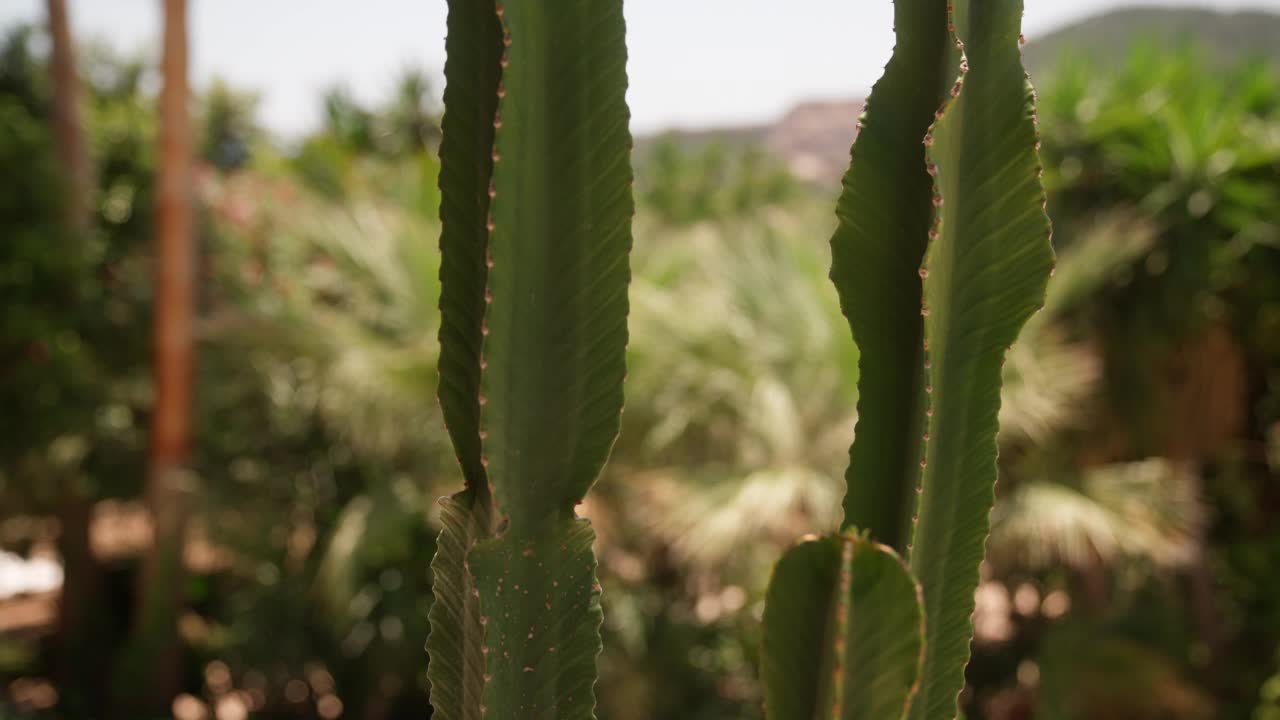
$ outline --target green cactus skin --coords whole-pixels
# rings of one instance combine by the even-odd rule
[[[908,711],[912,720],[944,720],[955,717],[972,635],[971,618],[994,498],[1001,373],[1005,354],[1023,325],[1042,304],[1054,260],[1040,174],[1033,94],[1022,67],[1019,46],[1022,0],[900,0],[895,5],[898,45],[884,76],[874,89],[837,210],[839,226],[833,238],[833,279],[861,352],[859,422],[848,471],[845,528],[859,528],[907,555],[909,568],[922,588],[927,631],[918,694]],[[793,583],[770,589],[769,602],[798,606],[807,601],[789,595],[833,590]],[[825,699],[846,680],[836,678],[806,693]],[[766,607],[765,637],[769,635],[780,614]],[[765,666],[778,662],[766,641]],[[794,691],[770,687],[768,698]],[[776,720],[808,716],[773,713]],[[779,566],[797,562],[789,553]],[[872,610],[890,616],[895,607]]]
[[[487,474],[482,462],[480,435],[480,359],[485,304],[487,224],[498,85],[501,73],[502,31],[493,0],[449,0],[444,130],[441,146],[441,317],[438,395],[448,431],[456,449],[466,488],[441,502],[441,530],[432,564],[434,602],[429,613],[428,673],[435,716],[447,720],[479,720],[485,673],[479,599],[471,573],[465,568],[471,548],[494,533],[494,513]]]
[[[441,400],[468,486],[447,502],[436,577],[430,653],[434,711],[445,718],[594,719],[594,688],[602,618],[590,525],[574,513],[606,461],[619,428],[625,367],[632,214],[629,114],[625,101],[625,29],[620,0],[560,0],[474,4],[457,0],[450,5],[445,125],[442,152],[442,313]],[[487,82],[494,103],[483,96]]]
[[[946,102],[924,142],[936,182],[934,238],[922,267],[927,412],[927,434],[909,564],[923,588],[929,628],[921,691],[911,717],[918,720],[955,717],[972,635],[971,619],[994,499],[1001,375],[1005,355],[1025,323],[1042,305],[1054,261],[1040,168],[1033,92],[1020,59],[1021,0],[958,0],[951,5],[951,28],[957,42],[959,74]]]
[[[868,530],[878,540],[905,554],[919,476],[925,408],[920,270],[933,220],[933,181],[927,172],[923,140],[956,73],[946,62],[953,43],[948,34],[946,0],[904,0],[894,4],[898,41],[894,54],[869,97],[836,210],[839,223],[832,239],[832,279],[860,352],[858,422],[847,471],[844,526]]]
[[[916,682],[923,657],[925,626],[920,588],[901,559],[893,550],[852,532],[802,541],[777,564],[767,597],[764,624],[762,676],[765,684],[767,713],[773,718],[840,720],[871,718],[895,720],[905,717],[916,689]]]

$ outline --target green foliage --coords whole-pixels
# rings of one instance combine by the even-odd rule
[[[447,472],[448,452],[436,408],[419,400],[435,386],[436,253],[420,241],[438,228],[417,205],[435,207],[421,181],[433,165],[414,162],[403,168],[358,164],[342,180],[343,205],[328,204],[289,178],[243,172],[227,178],[205,174],[197,189],[205,211],[201,219],[201,314],[193,478],[200,498],[200,546],[237,558],[234,567],[199,565],[188,589],[204,628],[189,639],[192,660],[220,659],[251,679],[265,673],[273,696],[312,666],[335,674],[349,713],[408,696],[426,703],[420,664],[431,578],[417,555],[434,542],[426,513],[429,486]],[[153,101],[145,94],[140,66],[99,49],[89,52],[85,112],[98,180],[93,226],[82,254],[65,252],[60,185],[47,119],[42,67],[26,51],[6,46],[0,154],[28,170],[5,190],[0,216],[3,286],[3,368],[0,458],[5,544],[51,511],[63,479],[73,479],[94,498],[136,499],[143,475],[150,396],[148,384]],[[134,565],[112,552],[112,591],[91,599],[103,651],[128,622],[129,597],[119,593]],[[70,718],[87,688],[59,687]],[[29,343],[49,352],[29,354]]]
[[[389,152],[394,155],[424,151],[435,146],[439,140],[440,130],[431,94],[431,84],[425,71],[414,68],[404,70],[398,81],[395,96],[390,106],[385,112],[385,131]]]
[[[688,224],[700,221],[751,215],[766,207],[786,204],[804,193],[796,179],[764,150],[753,145],[736,146],[714,138],[702,145],[684,144],[676,138],[660,137],[639,155],[637,162],[640,172],[636,194],[639,205],[663,221],[675,225]]]
[[[322,98],[324,124],[320,130],[303,139],[297,150],[287,158],[287,164],[309,187],[336,202],[342,201],[344,193],[368,165],[410,166],[421,163],[426,187],[436,185],[435,151],[440,139],[439,117],[426,71],[411,67],[403,70],[391,97],[375,105],[362,104],[346,87],[336,86],[327,91]],[[216,84],[208,97],[211,119],[240,116],[251,96],[233,94],[229,97],[218,95]],[[430,207],[423,207],[425,214],[435,218],[437,198],[433,198]],[[234,111],[214,116],[213,111],[230,103]],[[226,125],[216,123],[208,127],[210,133]],[[256,133],[235,132],[238,143],[240,135],[253,137]],[[393,185],[387,192],[398,195]]]
[[[666,543],[679,560],[753,588],[764,581],[779,549],[809,529],[833,530],[838,527],[841,481],[856,398],[857,348],[843,328],[836,296],[827,280],[828,249],[815,239],[828,232],[830,223],[811,220],[807,205],[804,212],[762,212],[744,218],[678,230],[640,225],[632,299],[628,392],[640,400],[629,405],[617,455],[646,474],[645,481],[618,488],[641,512],[635,518]],[[746,543],[758,548],[753,553],[739,552]]]
[[[499,515],[495,537],[463,532],[483,522],[451,523],[440,546],[469,550],[465,559],[438,557],[436,569],[455,573],[436,595],[449,615],[438,618],[432,661],[445,664],[435,683],[447,683],[435,710],[448,717],[471,717],[489,711],[509,717],[594,718],[595,657],[600,653],[600,610],[590,527],[573,512],[602,468],[617,433],[622,402],[632,206],[627,122],[624,29],[620,3],[568,2],[498,7],[499,29],[486,8],[455,3],[451,8],[442,186],[443,312],[441,401],[468,484],[456,510]],[[445,638],[444,622],[470,622],[478,603],[480,633],[463,623],[459,638]],[[474,692],[476,652],[484,661],[483,692],[477,706]],[[465,591],[463,597],[440,597],[448,589]]]
[[[317,137],[326,138],[347,152],[356,155],[376,154],[389,159],[434,149],[440,138],[437,110],[434,106],[428,74],[415,66],[402,70],[392,97],[377,107],[369,107],[361,103],[347,87],[339,86],[331,87],[323,96],[324,127]]]
[[[1243,717],[1271,711],[1280,630],[1274,525],[1280,389],[1275,242],[1275,72],[1251,63],[1213,65],[1165,46],[1141,51],[1133,63],[1075,62],[1043,83],[1045,145],[1061,259],[1045,305],[1006,355],[999,413],[1000,477],[963,711],[970,718]],[[432,593],[467,598],[466,546],[448,541],[489,533],[495,517],[452,502],[439,509],[426,502],[457,482],[459,468],[431,392],[437,386],[438,256],[426,239],[439,231],[434,157],[389,131],[395,118],[432,119],[420,85],[366,111],[373,146],[359,151],[324,129],[287,154],[261,141],[239,173],[200,173],[202,291],[195,479],[200,499],[186,632],[189,694],[207,701],[252,699],[254,717],[315,717],[317,702],[341,696],[344,717],[421,717],[428,700],[423,657]],[[756,672],[763,614],[780,615],[762,592],[772,562],[803,532],[835,530],[857,395],[859,353],[841,321],[825,243],[834,221],[809,198],[764,192],[775,167],[731,147],[686,146],[664,165],[641,152],[626,423],[604,481],[587,499],[607,611],[599,667],[599,715],[617,720],[760,718],[764,692]],[[66,470],[98,497],[136,498],[145,447],[153,117],[148,68],[94,51],[85,56],[87,122],[99,171],[94,229],[83,257],[58,252],[62,229],[43,63],[10,44],[0,56],[0,151],[12,172],[0,200],[3,341],[0,432],[0,541],[20,552],[37,542]],[[1161,412],[1171,392],[1158,375],[1168,356],[1208,325],[1224,328],[1245,354],[1240,436],[1189,464],[1155,436],[1135,447],[1121,407],[1185,435],[1199,414]],[[112,553],[111,591],[98,598],[104,648],[128,621],[130,557]],[[8,633],[0,649],[6,673],[39,677],[48,659],[30,634]],[[461,646],[484,636],[477,603],[442,622],[431,643]],[[486,658],[475,643],[467,697],[436,683],[437,703],[479,708]],[[903,141],[921,160],[893,163],[877,183],[890,185],[924,164],[919,138]],[[477,560],[525,574],[523,553],[497,552]],[[483,266],[484,252],[462,235],[453,254]],[[878,90],[864,134],[871,137],[890,100]],[[444,524],[434,578],[422,560]],[[81,687],[57,686],[68,718]],[[50,351],[43,363],[15,349],[29,341]],[[551,687],[529,686],[529,702],[547,703]],[[902,319],[918,318],[919,298],[901,304]],[[1231,363],[1213,361],[1210,376],[1232,377]],[[478,158],[491,157],[492,137],[475,140]],[[874,155],[860,145],[854,171]],[[486,204],[489,169],[476,182]],[[1119,359],[1141,373],[1117,375]]]
[[[1187,682],[1176,663],[1113,629],[1096,627],[1083,622],[1069,622],[1053,629],[1043,643],[1039,659],[1044,679],[1035,716],[1053,720],[1096,718],[1103,720],[1177,718],[1181,720],[1206,720],[1215,716],[1210,702],[1203,692]],[[1089,688],[1089,692],[1080,692],[1080,688]]]
[[[1158,234],[1146,249],[1112,270],[1112,278],[1080,316],[1106,341],[1105,374],[1110,410],[1123,419],[1139,452],[1158,452],[1171,414],[1152,399],[1158,391],[1149,363],[1226,315],[1242,325],[1245,346],[1262,357],[1277,358],[1279,348],[1263,339],[1275,336],[1271,312],[1255,312],[1280,300],[1272,278],[1280,268],[1280,228],[1273,209],[1280,204],[1280,190],[1275,180],[1280,160],[1279,103],[1276,66],[1252,60],[1223,62],[1213,74],[1204,73],[1205,52],[1188,45],[1180,53],[1149,45],[1137,47],[1118,69],[1101,72],[1093,59],[1068,55],[1045,82],[1044,124],[1049,129],[1045,147],[1052,212],[1062,220],[1067,245],[1083,234],[1072,219],[1087,218],[1099,208],[1116,208],[1150,217]]]
[[[0,433],[7,439],[0,447],[0,490],[6,508],[50,508],[57,488],[71,477],[93,495],[129,493],[137,484],[142,436],[137,418],[146,408],[145,388],[137,386],[145,368],[134,360],[144,351],[147,305],[149,295],[144,250],[134,239],[139,215],[149,224],[150,188],[147,153],[138,151],[137,140],[148,125],[129,122],[143,111],[146,102],[131,85],[119,86],[116,74],[106,74],[90,87],[87,115],[96,131],[89,137],[99,177],[94,214],[86,237],[73,237],[67,228],[63,192],[65,186],[47,123],[50,101],[42,69],[31,54],[29,33],[20,29],[10,35],[0,53],[0,151],[5,167],[24,168],[24,172],[7,174],[0,189],[0,226],[5,234],[0,249],[0,400],[7,409],[0,418]],[[72,242],[83,252],[65,251]],[[112,60],[112,67],[129,64]]]
[[[1197,483],[1190,470],[1161,458],[1099,466],[1085,470],[1082,477],[1050,477],[1023,483],[1009,494],[992,513],[992,536],[987,559],[997,567],[1045,570],[1058,566],[1087,570],[1097,562],[1114,563],[1121,559],[1143,559],[1163,568],[1187,565],[1198,551],[1198,540],[1204,527],[1204,506],[1196,491]]]
[[[1081,291],[1050,293],[1073,296],[1060,324],[1095,345],[1102,361],[1094,428],[1056,451],[1133,462],[1155,454],[1192,459],[1191,491],[1204,507],[1195,572],[1218,589],[1211,600],[1165,600],[1175,612],[1189,601],[1199,617],[1221,617],[1210,672],[1197,666],[1193,677],[1215,696],[1217,715],[1245,717],[1254,705],[1280,634],[1280,620],[1265,599],[1279,592],[1270,568],[1280,561],[1280,547],[1266,530],[1275,506],[1275,461],[1262,462],[1254,451],[1280,419],[1279,386],[1272,370],[1280,360],[1276,322],[1280,315],[1280,231],[1275,208],[1280,206],[1280,105],[1275,64],[1199,45],[1215,39],[1213,27],[1193,42],[1137,46],[1119,64],[1079,52],[1066,55],[1041,81],[1047,184],[1064,254],[1091,258]],[[1094,235],[1098,215],[1142,218],[1141,226]],[[1079,470],[1064,468],[1043,473],[1065,479],[1068,492],[1078,487]],[[1107,504],[1081,515],[1092,523],[1113,515]],[[1184,481],[1162,485],[1162,496],[1186,496]],[[1152,610],[1135,608],[1126,614],[1126,623],[1142,623]],[[1238,16],[1263,36],[1266,19]],[[1177,663],[1185,648],[1155,645]],[[1191,391],[1206,399],[1189,409],[1184,399]],[[1124,561],[1120,568],[1155,564],[1146,558]],[[1126,540],[1127,521],[1108,534]],[[1249,42],[1242,34],[1230,43],[1236,51]],[[1178,632],[1171,622],[1162,633]]]
[[[343,146],[357,153],[368,153],[374,150],[376,132],[374,114],[360,105],[347,88],[339,86],[330,89],[323,98],[325,125],[326,132]]]
[[[7,167],[24,167],[23,177],[7,183],[0,201],[0,223],[13,230],[4,238],[0,291],[4,298],[0,324],[0,369],[6,379],[2,386],[18,392],[6,393],[3,430],[20,448],[49,440],[32,436],[42,430],[27,419],[46,416],[66,404],[65,386],[59,386],[55,378],[72,379],[83,373],[85,359],[74,331],[77,287],[83,269],[73,253],[44,253],[46,244],[71,241],[62,220],[64,210],[60,201],[63,181],[52,151],[52,141],[43,122],[8,96],[0,98],[0,131],[5,139],[0,145],[0,161]]]
[[[1278,672],[1263,683],[1260,693],[1259,703],[1251,720],[1277,720],[1280,716],[1280,672]]]
[[[274,698],[291,682],[329,673],[348,712],[427,701],[420,650],[427,634],[431,576],[420,556],[435,545],[430,501],[452,478],[452,457],[436,406],[419,400],[436,386],[438,255],[424,240],[439,228],[406,201],[422,192],[398,166],[358,165],[344,186],[340,205],[308,191],[295,177],[263,174],[256,164],[242,173],[206,176],[199,193],[206,212],[209,272],[197,382],[198,433],[193,466],[200,478],[201,517],[211,543],[237,563],[198,579],[193,599],[210,629],[192,642],[196,657],[223,661],[251,679],[265,673]]]
[[[1115,71],[1126,72],[1131,52],[1139,45],[1163,48],[1170,59],[1191,44],[1202,47],[1210,61],[1202,78],[1209,81],[1218,70],[1243,56],[1255,57],[1273,62],[1280,59],[1274,39],[1280,32],[1280,18],[1273,12],[1261,9],[1222,9],[1211,7],[1186,7],[1153,5],[1118,8],[1080,21],[1040,36],[1027,48],[1025,64],[1038,76],[1046,72],[1053,72],[1064,54],[1088,58],[1106,75]]]
[[[203,105],[203,130],[198,156],[223,171],[240,169],[249,161],[253,146],[260,133],[254,123],[254,112],[258,97],[250,93],[237,92],[221,80],[215,80],[205,94]]]

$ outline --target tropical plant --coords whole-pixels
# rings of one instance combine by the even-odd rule
[[[1124,63],[1109,63],[1095,55],[1066,55],[1041,81],[1047,188],[1063,255],[1109,253],[1120,262],[1091,262],[1102,282],[1078,297],[1064,319],[1078,333],[1087,335],[1102,361],[1095,423],[1071,443],[1074,455],[1123,464],[1163,455],[1185,468],[1163,491],[1203,502],[1200,551],[1185,572],[1196,591],[1168,602],[1152,592],[1165,613],[1187,612],[1210,649],[1205,665],[1184,671],[1213,694],[1221,717],[1247,716],[1280,636],[1280,622],[1262,598],[1276,595],[1273,573],[1280,549],[1269,530],[1275,506],[1275,464],[1260,451],[1280,416],[1274,368],[1280,355],[1276,329],[1280,300],[1280,229],[1275,208],[1280,201],[1280,103],[1275,64],[1258,57],[1231,57],[1202,43],[1213,38],[1203,36],[1178,44],[1148,42],[1129,50]],[[1100,244],[1086,231],[1100,213],[1142,215],[1150,237],[1117,255],[1118,243]],[[1143,640],[1178,663],[1196,651],[1163,640],[1174,633],[1167,627]],[[1126,622],[1139,626],[1162,611],[1147,603],[1130,610]],[[1089,512],[1092,522],[1130,512]],[[1182,503],[1151,503],[1147,515]]]
[[[826,279],[829,254],[816,234],[829,232],[829,223],[808,221],[809,212],[763,211],[735,220],[654,234],[648,222],[637,223],[636,279],[633,284],[628,389],[637,400],[628,409],[614,467],[629,480],[605,487],[617,491],[620,510],[667,545],[680,563],[755,587],[776,559],[775,551],[809,529],[834,530],[840,521],[840,475],[853,425],[858,351],[842,326],[837,297]],[[753,553],[738,552],[748,542]]]
[[[1273,212],[1280,200],[1275,179],[1280,162],[1280,136],[1275,119],[1280,108],[1275,65],[1252,59],[1220,62],[1214,74],[1205,73],[1211,52],[1188,45],[1173,53],[1165,46],[1143,45],[1130,52],[1127,61],[1103,73],[1094,59],[1068,55],[1045,80],[1044,124],[1053,128],[1045,145],[1052,214],[1061,220],[1063,247],[1072,247],[1083,234],[1075,230],[1102,209],[1138,210],[1149,218],[1156,235],[1123,264],[1087,316],[1104,348],[1106,398],[1121,427],[1136,453],[1168,452],[1183,417],[1158,401],[1162,372],[1151,372],[1178,350],[1198,341],[1208,327],[1225,322],[1239,325],[1238,343],[1261,364],[1269,365],[1277,353],[1272,315],[1255,309],[1278,302],[1273,279],[1280,256],[1280,230]],[[1203,455],[1198,443],[1175,450]]]
[[[125,704],[141,712],[164,712],[181,689],[182,642],[178,632],[178,617],[185,604],[185,540],[190,509],[190,462],[194,348],[195,266],[194,218],[191,198],[193,157],[188,90],[187,0],[164,0],[163,85],[160,98],[160,122],[156,212],[155,295],[153,322],[155,402],[151,419],[146,500],[153,528],[153,539],[138,580],[139,619],[117,674],[116,692]],[[150,682],[141,681],[150,672]]]
[[[467,485],[445,503],[434,569],[429,668],[434,709],[439,717],[592,718],[601,615],[590,526],[574,512],[606,460],[618,429],[624,376],[632,203],[623,16],[620,1],[580,0],[502,4],[456,0],[449,4],[444,129],[441,151],[442,223],[440,401]]]
[[[423,239],[439,232],[438,219],[421,212],[416,199],[434,189],[421,187],[415,163],[353,162],[337,203],[304,187],[297,177],[264,172],[270,158],[263,152],[244,173],[204,175],[199,198],[211,222],[210,281],[200,325],[200,384],[219,389],[199,397],[197,426],[201,430],[193,464],[201,479],[200,536],[235,561],[216,575],[217,590],[198,604],[211,631],[192,640],[193,651],[232,668],[236,685],[210,692],[213,703],[266,675],[269,701],[260,713],[298,712],[298,701],[285,699],[287,685],[330,674],[305,701],[323,708],[340,696],[346,715],[420,713],[427,702],[425,668],[421,658],[430,601],[430,571],[420,558],[433,549],[437,530],[431,502],[452,480],[453,457],[436,403],[420,402],[436,388],[439,252]]]
[[[0,54],[0,154],[6,167],[23,167],[24,173],[9,175],[0,194],[0,222],[6,242],[0,243],[0,308],[0,404],[7,408],[0,423],[0,516],[6,521],[59,514],[67,596],[48,660],[61,680],[60,703],[70,714],[105,703],[104,667],[111,647],[129,623],[108,619],[108,593],[94,590],[95,580],[104,576],[103,566],[89,549],[89,510],[101,498],[136,493],[143,468],[144,435],[134,423],[149,404],[145,354],[149,289],[143,243],[128,241],[150,232],[150,162],[145,130],[149,125],[118,122],[124,117],[151,119],[151,101],[115,85],[108,72],[82,73],[87,82],[70,93],[79,101],[92,184],[85,199],[68,196],[75,186],[69,177],[85,159],[68,163],[67,147],[48,127],[56,92],[68,92],[49,82],[32,34],[21,27],[8,34]],[[97,57],[99,72],[122,67],[115,58]],[[20,551],[32,536],[9,536],[5,544]]]
[[[872,94],[837,210],[840,223],[832,240],[834,281],[860,350],[859,419],[848,472],[843,535],[806,541],[785,555],[775,572],[765,613],[763,671],[767,710],[779,717],[955,717],[972,633],[971,616],[993,500],[1001,366],[1021,327],[1041,304],[1053,259],[1039,171],[1033,97],[1019,58],[1021,1],[977,2],[902,2],[894,6],[899,46]],[[892,587],[898,600],[889,606],[874,603]]]
[[[199,155],[201,159],[224,171],[233,171],[243,168],[250,160],[254,144],[262,134],[254,123],[254,112],[259,98],[254,93],[238,91],[220,79],[215,79],[203,96],[202,133],[199,142]]]
[[[718,138],[707,141],[701,147],[672,136],[659,138],[644,150],[637,149],[638,181],[636,195],[639,206],[669,224],[677,225],[722,218],[749,215],[763,207],[781,205],[802,195],[803,187],[782,163],[754,144],[739,146]]]
[[[1260,692],[1259,704],[1255,710],[1252,720],[1277,720],[1280,716],[1280,672],[1277,672],[1264,682]]]

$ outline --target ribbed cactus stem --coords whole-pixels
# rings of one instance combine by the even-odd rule
[[[910,570],[922,588],[926,631],[918,695],[910,708],[910,718],[941,720],[955,717],[972,635],[971,617],[994,497],[997,421],[1004,356],[1023,325],[1042,304],[1053,260],[1040,176],[1033,98],[1019,55],[1021,0],[899,0],[894,6],[899,45],[872,93],[837,208],[839,226],[832,240],[832,276],[861,354],[859,416],[847,479],[845,528],[861,530],[907,555]],[[770,590],[765,625],[766,640],[790,621],[777,607],[815,602],[797,595],[843,593],[837,576],[821,582],[780,584],[806,551],[803,545],[784,557]],[[795,696],[794,677],[765,672],[768,698]],[[829,689],[802,688],[804,698],[834,697],[844,709],[838,678]],[[848,625],[836,615],[826,644],[838,642]],[[778,648],[765,644],[765,668],[778,665]],[[872,616],[893,616],[892,608],[871,606]],[[845,663],[846,682],[858,670]],[[781,713],[773,718],[818,716]],[[847,717],[897,717],[893,713]]]
[[[430,651],[435,711],[446,718],[532,718],[593,719],[601,618],[590,525],[574,513],[607,459],[620,422],[626,344],[632,203],[623,17],[620,0],[548,0],[536,3],[487,3],[451,2],[442,170],[443,222],[441,400],[468,487],[447,502],[437,573]],[[451,219],[466,229],[451,235]],[[458,121],[451,101],[463,109]]]

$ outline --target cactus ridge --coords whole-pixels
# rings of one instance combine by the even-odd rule
[[[601,650],[601,608],[590,524],[574,513],[605,464],[619,429],[627,337],[631,196],[629,112],[625,102],[625,31],[620,0],[548,0],[536,3],[472,3],[456,0],[450,6],[445,136],[442,148],[442,252],[442,309],[458,318],[442,331],[441,398],[468,486],[446,503],[445,526],[434,568],[449,575],[437,590],[429,652],[434,667],[432,703],[442,717],[554,718],[588,720],[594,717],[595,660]],[[479,84],[460,60],[453,75],[455,48],[481,76]],[[449,234],[451,218],[471,230],[465,239]],[[452,124],[451,100],[463,108],[462,121]],[[450,144],[451,129],[463,138]],[[451,164],[463,169],[445,177]]]
[[[972,635],[971,617],[994,497],[1001,374],[1005,354],[1028,319],[1042,305],[1053,259],[1040,167],[1033,95],[1019,53],[1022,0],[900,0],[894,7],[899,41],[883,78],[874,86],[837,209],[838,227],[832,239],[832,276],[861,354],[859,419],[848,472],[844,528],[860,528],[903,554],[922,591],[926,631],[916,699],[910,705],[910,719],[935,720],[955,717]],[[816,584],[770,588],[764,637],[770,638],[769,622],[784,623],[776,606],[808,603],[792,595],[837,592],[834,576]],[[785,555],[778,568],[794,567],[799,547]],[[765,668],[776,662],[766,641]],[[785,696],[784,689],[768,688],[768,697]],[[871,612],[889,616],[893,610],[874,606]],[[846,681],[858,666],[845,663]],[[838,622],[831,631],[838,640],[843,631]],[[779,718],[807,716],[773,712]],[[892,717],[862,713],[847,717]],[[795,680],[773,675],[775,683]]]

